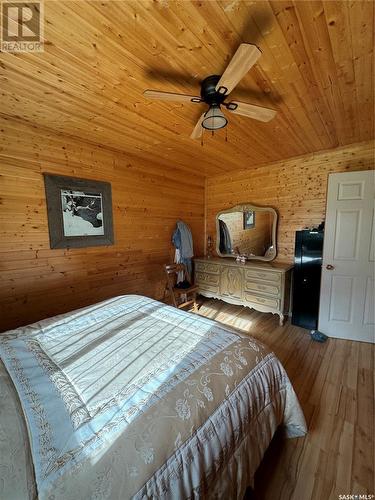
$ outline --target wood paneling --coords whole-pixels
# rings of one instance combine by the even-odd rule
[[[153,162],[143,162],[128,155],[60,136],[36,127],[25,126],[19,121],[1,119],[0,157],[0,331],[99,301],[112,296],[125,293],[139,293],[161,299],[165,280],[162,265],[172,260],[173,254],[171,235],[178,217],[184,220],[192,227],[196,252],[202,253],[204,218],[204,178],[192,175],[188,178],[176,169]],[[42,172],[46,172],[107,181],[112,184],[113,211],[115,242],[114,246],[64,250],[50,250],[49,243],[46,207]]]
[[[293,260],[295,231],[308,226],[319,224],[325,218],[325,209],[328,174],[332,172],[338,172],[354,170],[366,170],[375,168],[374,149],[374,142],[370,141],[313,155],[309,155],[252,169],[233,172],[227,175],[217,176],[207,179],[206,184],[207,235],[212,235],[215,241],[216,232],[215,223],[216,214],[220,211],[242,203],[251,203],[256,205],[271,206],[277,210],[279,217],[277,243],[279,260]]]
[[[371,168],[372,144],[368,142],[311,157],[311,153],[374,138],[373,2],[297,1],[120,1],[45,1],[45,51],[41,53],[0,54],[0,84],[1,223],[0,234],[1,269],[0,294],[3,329],[96,301],[118,293],[135,291],[159,298],[162,283],[161,264],[171,257],[170,233],[177,218],[182,218],[192,225],[198,253],[202,252],[205,210],[209,234],[214,234],[214,213],[242,201],[273,205],[280,212],[279,256],[291,259],[295,229],[320,221],[324,214],[325,182],[329,170]],[[114,247],[50,251],[42,175],[43,171],[112,182],[116,243]],[[210,74],[220,74],[242,40],[259,45],[263,55],[235,91],[232,97],[277,109],[277,119],[265,124],[233,115],[225,142],[225,131],[204,137],[204,146],[188,137],[202,109],[199,105],[148,101],[141,93],[147,88],[197,94],[200,80]],[[218,176],[207,180],[207,207],[204,203],[204,176]],[[305,154],[297,160],[283,160]],[[246,168],[242,173],[229,173]]]
[[[373,378],[375,346],[366,343],[332,339],[323,344],[312,341],[304,329],[288,324],[280,328],[276,317],[214,300],[204,302],[198,313],[238,329],[243,334],[250,334],[268,346],[279,358],[286,370],[299,399],[308,425],[307,437],[296,439],[284,439],[280,433],[271,444],[255,477],[254,495],[244,500],[337,500],[340,495],[371,495],[374,490],[374,382]]]
[[[143,161],[170,164],[186,170],[211,175],[368,140],[374,138],[374,75],[373,58],[374,36],[374,1],[265,1],[223,0],[217,1],[133,0],[119,1],[45,1],[45,53],[0,54],[1,114],[34,124],[139,156]],[[221,74],[240,42],[255,43],[262,49],[262,56],[233,93],[233,98],[277,109],[277,117],[269,123],[261,123],[231,114],[227,143],[224,131],[205,135],[203,146],[188,138],[202,110],[202,105],[150,102],[141,93],[148,88],[192,94],[199,92],[199,82],[209,74]]]

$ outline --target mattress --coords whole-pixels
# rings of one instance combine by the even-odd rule
[[[284,368],[272,352],[249,336],[239,334],[213,321],[170,307],[146,297],[130,295],[117,297],[89,307],[51,318],[0,335],[0,393],[2,400],[0,419],[0,498],[81,499],[119,499],[242,498],[277,428],[282,425],[288,437],[303,436],[306,431],[306,424],[298,401]]]

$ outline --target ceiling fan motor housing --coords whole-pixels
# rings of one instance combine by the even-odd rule
[[[204,79],[201,83],[201,97],[204,102],[210,105],[215,104],[219,105],[222,104],[226,97],[225,93],[221,93],[216,90],[216,86],[222,76],[216,75],[211,75]]]

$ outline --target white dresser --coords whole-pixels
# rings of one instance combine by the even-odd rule
[[[195,258],[195,282],[199,287],[199,293],[204,296],[220,299],[230,303],[256,309],[261,312],[269,312],[280,316],[280,325],[284,324],[284,316],[288,313],[289,309],[291,274],[293,266],[289,264],[276,262],[264,262],[248,261],[244,264],[238,263],[232,258]]]

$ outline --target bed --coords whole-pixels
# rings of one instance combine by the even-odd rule
[[[208,319],[176,309],[142,296],[129,295],[117,297],[95,305],[38,322],[0,335],[0,498],[15,499],[129,499],[242,498],[277,428],[282,425],[287,437],[304,436],[306,429],[304,417],[287,375],[278,359],[260,343]]]

